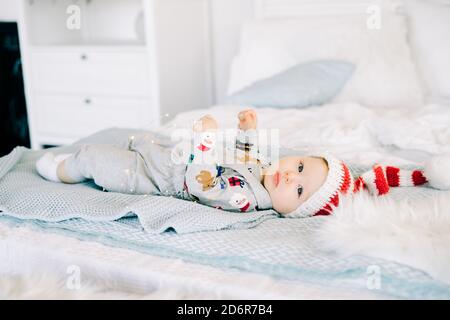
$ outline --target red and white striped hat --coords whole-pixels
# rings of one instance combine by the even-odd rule
[[[326,160],[328,165],[328,174],[326,180],[316,193],[315,193],[294,211],[284,217],[293,218],[307,217],[319,215],[328,215],[332,214],[333,208],[339,206],[339,196],[360,191],[364,189],[375,195],[384,195],[389,193],[390,187],[405,187],[418,186],[426,184],[431,187],[437,189],[446,190],[450,190],[450,156],[435,157],[426,163],[424,170],[406,170],[391,166],[384,166],[376,165],[370,170],[354,180],[348,167],[344,162],[328,154],[319,155]]]

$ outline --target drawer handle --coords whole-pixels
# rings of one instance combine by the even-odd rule
[[[81,54],[80,58],[82,59],[80,60],[87,60],[88,56],[85,54]]]
[[[84,101],[84,102],[86,105],[90,105],[92,102],[93,101],[89,98],[86,98]]]

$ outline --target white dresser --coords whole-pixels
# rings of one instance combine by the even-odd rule
[[[104,128],[119,127],[151,129],[161,124],[164,115],[168,118],[180,111],[209,106],[212,102],[211,55],[209,36],[209,0],[22,0],[19,24],[28,112],[32,147],[37,149],[47,145],[65,145]]]

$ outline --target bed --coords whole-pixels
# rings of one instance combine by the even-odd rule
[[[4,215],[1,220],[2,254],[2,273],[7,274],[23,274],[47,272],[69,279],[74,265],[82,272],[83,281],[100,281],[104,286],[127,292],[152,293],[154,298],[252,298],[256,299],[339,298],[446,298],[448,285],[420,269],[411,266],[418,265],[406,260],[396,264],[394,259],[377,259],[381,255],[368,252],[368,256],[354,255],[343,257],[322,250],[315,245],[317,234],[328,218],[296,219],[294,226],[290,229],[285,224],[280,228],[275,225],[287,219],[272,219],[247,230],[226,230],[175,236],[171,239],[185,239],[189,242],[176,247],[184,251],[175,253],[153,250],[159,245],[153,242],[151,246],[135,246],[140,240],[145,242],[135,220],[132,224],[133,229],[123,229],[137,234],[133,247],[124,237],[115,238],[117,226],[107,224],[112,223],[128,228],[127,216],[117,222],[82,222],[75,219],[59,222],[47,222],[32,220],[16,220]],[[333,134],[338,141],[352,135],[353,131],[359,132],[360,141],[353,141],[351,150],[338,146],[333,150],[343,158],[354,159],[356,154],[366,153],[360,162],[382,159],[401,165],[415,163],[427,157],[427,152],[417,150],[423,142],[424,129],[431,128],[424,121],[439,122],[447,109],[446,118],[450,116],[447,106],[429,106],[433,110],[416,116],[416,121],[423,124],[422,128],[416,126],[416,137],[409,127],[411,119],[403,122],[396,121],[396,130],[410,130],[407,144],[414,149],[399,148],[401,141],[391,142],[385,147],[373,142],[375,132],[369,133],[373,129],[366,123],[357,121],[350,124],[358,113],[366,119],[371,114],[376,119],[376,113],[371,113],[370,109],[354,104],[339,104],[301,110],[276,110],[268,108],[259,110],[261,129],[276,125],[283,127],[289,135],[281,133],[281,140],[291,147],[292,141],[297,141],[297,149],[303,148],[310,143],[311,137],[304,135],[302,131],[293,132],[290,127],[298,124],[299,117],[305,120],[304,125],[312,136],[320,135],[320,129],[313,125],[307,125],[314,117],[325,121],[336,117],[330,109],[338,107],[340,115],[347,108],[349,117],[341,122],[333,121],[334,127]],[[205,110],[198,110],[182,114],[164,128],[169,131],[186,126],[205,112],[218,116],[223,126],[234,123],[236,112],[243,106],[227,106],[227,112],[222,105]],[[373,289],[368,285],[373,265],[383,269],[384,275],[383,289]],[[208,252],[209,256],[214,255],[215,259],[209,260],[192,254],[202,252],[201,242],[222,241],[214,247],[217,254]],[[290,270],[290,260],[283,260],[282,249],[284,239],[289,252],[293,252],[296,263],[295,269]],[[438,140],[426,142],[427,148],[449,147]],[[246,247],[259,252],[246,261]],[[240,245],[228,244],[243,235],[247,235]],[[283,268],[273,269],[274,261],[279,261]],[[423,241],[421,233],[416,233],[417,242]],[[298,238],[298,246],[293,245],[292,237]],[[434,134],[442,134],[446,132],[433,129]],[[362,130],[368,130],[367,135],[360,134]],[[398,259],[406,255],[397,252]],[[412,140],[417,140],[418,146],[413,145]],[[425,271],[434,272],[425,266]],[[240,260],[232,259],[235,254]]]
[[[361,212],[357,217],[367,234],[358,234],[358,238],[345,237],[338,232],[356,230],[338,215],[334,218],[320,217],[297,220],[288,228],[285,219],[268,219],[248,229],[211,231],[183,235],[165,234],[148,236],[143,233],[136,220],[126,216],[116,221],[87,221],[75,219],[57,222],[13,218],[9,215],[0,216],[0,273],[4,282],[8,275],[49,275],[57,279],[59,296],[64,297],[69,292],[85,298],[98,297],[93,290],[117,292],[115,297],[127,297],[130,293],[139,298],[177,299],[450,299],[450,290],[448,232],[450,225],[449,211],[450,193],[420,189],[412,192],[397,191],[387,205],[399,200],[421,201],[414,211],[404,207],[392,208],[409,212],[386,227],[377,219],[364,219],[366,205],[344,207],[348,216]],[[404,166],[421,166],[429,157],[450,152],[450,105],[443,102],[435,103],[428,97],[406,39],[406,26],[397,1],[380,4],[389,14],[383,34],[351,34],[365,44],[348,50],[343,36],[323,50],[311,50],[291,44],[294,36],[308,41],[310,48],[324,48],[330,39],[304,33],[306,23],[313,23],[322,28],[322,35],[333,29],[322,8],[334,18],[355,14],[338,30],[342,33],[361,21],[360,10],[368,8],[366,3],[347,1],[343,5],[331,6],[321,3],[321,10],[310,4],[305,18],[305,3],[301,1],[256,1],[257,20],[250,21],[244,28],[241,39],[241,50],[234,60],[231,68],[230,95],[296,64],[313,59],[343,59],[361,66],[338,95],[322,105],[302,108],[258,108],[260,129],[277,131],[281,147],[306,153],[318,149],[332,152],[346,161],[367,167],[376,162]],[[157,131],[168,135],[191,126],[194,120],[207,113],[217,117],[222,128],[233,128],[236,124],[236,113],[247,105],[227,104],[181,113]],[[434,204],[433,221],[425,225],[414,215],[427,213],[427,204]],[[156,251],[156,243],[166,236],[179,245]],[[397,51],[381,50],[378,55],[370,53],[386,44],[395,44]],[[282,239],[289,242],[287,258],[281,254]],[[126,242],[122,236],[128,230],[135,238]],[[319,241],[330,240],[337,243],[332,249]],[[241,243],[230,243],[236,239],[246,239]],[[43,297],[44,292],[37,292],[36,297]],[[207,241],[220,241],[206,246]],[[93,294],[83,296],[83,290]],[[208,247],[212,252],[201,251]]]

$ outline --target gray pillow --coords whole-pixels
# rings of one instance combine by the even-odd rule
[[[228,97],[226,102],[231,104],[244,105],[255,107],[265,107],[284,108],[305,107],[313,105],[320,105],[331,101],[342,89],[352,75],[355,68],[353,64],[345,61],[322,60],[299,64],[269,78],[258,81]]]

